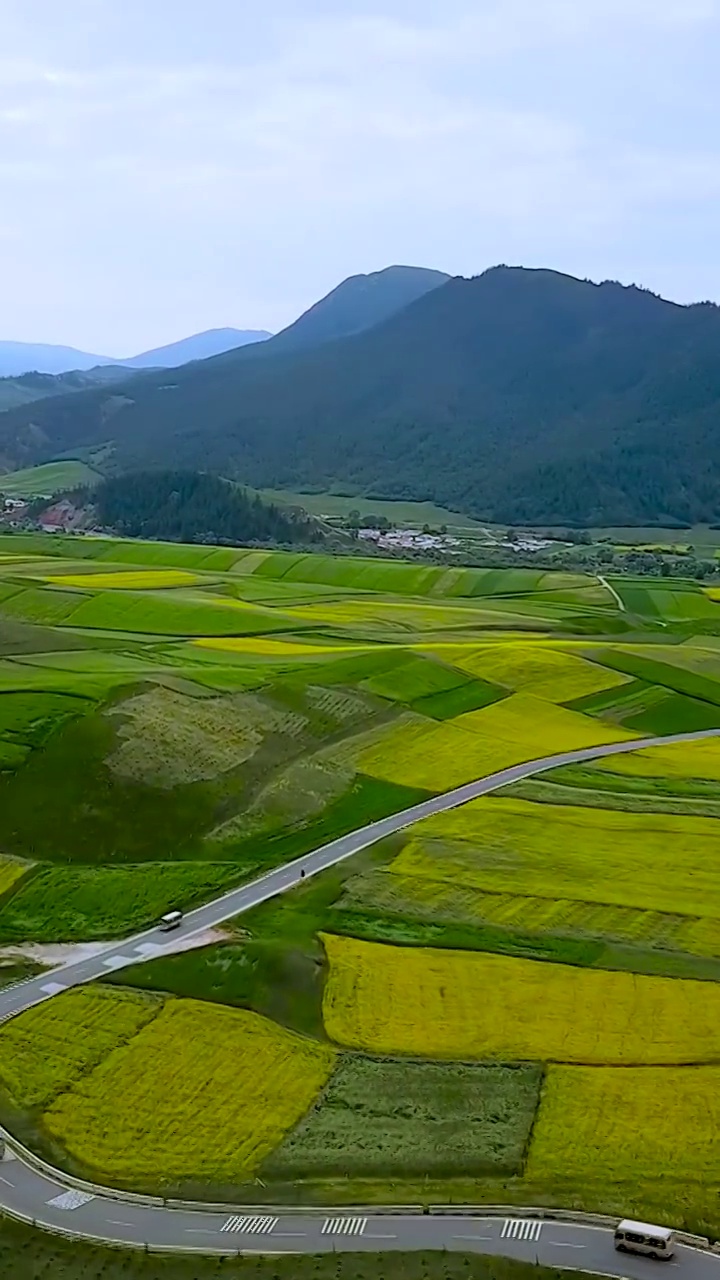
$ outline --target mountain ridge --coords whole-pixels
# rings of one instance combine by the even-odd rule
[[[471,279],[455,276],[369,329],[312,347],[272,353],[272,342],[263,345],[261,359],[242,351],[178,369],[171,389],[155,374],[112,388],[117,410],[107,417],[107,392],[81,392],[0,416],[0,454],[23,461],[41,460],[37,454],[114,442],[116,467],[156,466],[170,449],[177,465],[199,465],[265,488],[329,487],[338,482],[368,496],[436,501],[496,522],[613,524],[720,520],[720,439],[714,426],[720,413],[720,310],[711,304],[679,305],[631,285],[608,281],[597,284],[548,270],[500,266]]]

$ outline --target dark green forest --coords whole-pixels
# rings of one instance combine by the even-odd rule
[[[106,480],[88,494],[101,525],[123,536],[190,543],[229,544],[312,542],[322,537],[316,525],[301,518],[291,518],[276,507],[265,503],[256,495],[251,496],[236,486],[215,476],[189,471],[159,470],[126,474]]]
[[[608,282],[598,285],[548,271],[498,267],[473,280],[451,279],[365,332],[289,352],[267,343],[179,369],[107,388],[50,399],[0,415],[0,464],[24,465],[111,442],[117,469],[158,466],[171,454],[178,466],[210,470],[259,487],[333,489],[360,497],[431,500],[480,518],[504,523],[600,525],[696,523],[720,521],[720,309],[710,304],[678,306],[637,288]]]

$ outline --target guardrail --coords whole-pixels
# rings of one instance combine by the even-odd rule
[[[21,1143],[0,1124],[0,1135],[9,1149],[27,1165],[51,1180],[94,1196],[152,1208],[165,1208],[172,1211],[219,1213],[274,1213],[278,1212],[326,1215],[356,1214],[375,1214],[384,1216],[413,1215],[480,1217],[526,1217],[613,1229],[619,1221],[618,1215],[606,1215],[546,1206],[527,1206],[487,1204],[342,1205],[338,1206],[294,1205],[267,1205],[255,1203],[239,1206],[224,1202],[199,1202],[135,1193],[93,1183],[57,1169]],[[678,1241],[695,1248],[720,1252],[720,1244],[711,1244],[709,1238],[678,1230],[676,1234]],[[35,1224],[35,1220],[24,1215],[12,1213],[21,1220]],[[61,1234],[73,1234],[62,1228]]]

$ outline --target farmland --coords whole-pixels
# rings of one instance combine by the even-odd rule
[[[71,1090],[58,1095],[42,1119],[51,1136],[61,1139],[73,1159],[104,1179],[123,1184],[152,1179],[166,1185],[189,1180],[243,1181],[306,1111],[329,1076],[335,1056],[332,1050],[279,1028],[251,1013],[198,1002],[169,1000],[154,1019],[82,1077]],[[117,1125],[119,1097],[122,1101],[123,1125]]]
[[[265,1174],[286,1179],[321,1175],[330,1176],[414,1175],[507,1174],[519,1173],[537,1103],[540,1084],[540,1071],[534,1067],[473,1066],[344,1057],[314,1109],[264,1165]]]
[[[720,1069],[716,1066],[629,1069],[552,1066],[546,1078],[526,1172],[529,1181],[553,1186],[560,1198],[568,1187],[582,1188],[586,1204],[602,1204],[604,1187],[612,1187],[616,1202],[640,1209],[644,1187],[659,1220],[674,1220],[682,1211],[712,1216],[720,1185],[717,1142]],[[669,1152],[666,1140],[668,1128],[683,1135],[683,1142]]]
[[[568,1203],[720,1226],[712,1198],[715,1125],[698,1132],[703,1107],[712,1117],[720,1022],[720,738],[623,754],[562,769],[417,824],[242,916],[223,940],[124,969],[97,987],[65,993],[0,1028],[0,1113],[52,1160],[123,1186],[247,1200],[270,1194],[339,1204],[352,1199]],[[102,941],[149,927],[170,906],[188,908],[369,822],[513,763],[658,733],[720,727],[720,605],[693,583],[622,581],[626,610],[591,576],[276,551],[17,534],[0,540],[0,947]],[[641,1144],[663,1107],[670,1108],[682,1162],[671,1169],[657,1143]],[[613,1117],[639,1115],[619,1138]],[[18,970],[35,960],[9,953]],[[627,1169],[643,1168],[640,1191]]]
[[[507,1061],[545,1059],[569,1063],[595,1063],[613,1065],[701,1063],[720,1058],[720,989],[714,984],[592,970],[478,953],[393,947],[327,935],[323,939],[330,965],[324,1000],[325,1024],[330,1038],[339,1045],[378,1054],[400,1053],[418,1057]],[[646,1036],[647,1019],[653,1024],[653,1039]]]

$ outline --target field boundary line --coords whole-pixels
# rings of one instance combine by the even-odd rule
[[[617,591],[603,575],[598,574],[597,578],[599,582],[615,599],[621,612],[627,612],[627,607]]]

